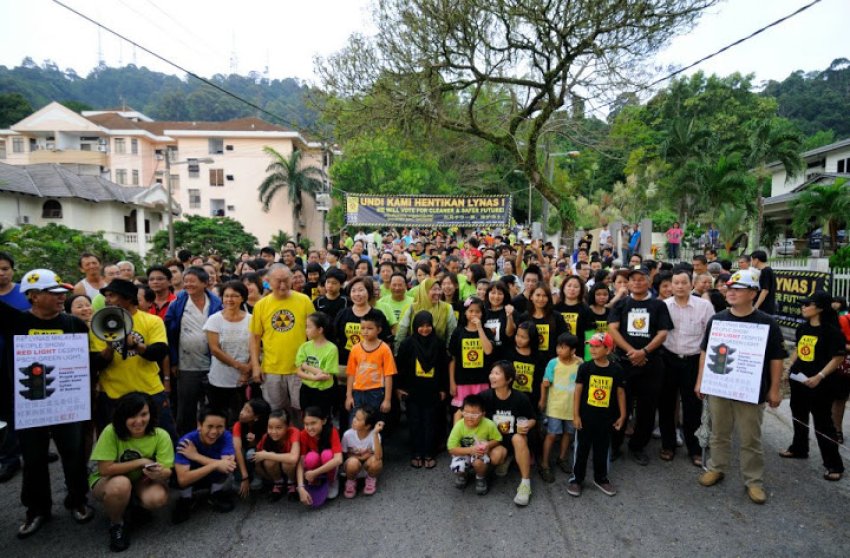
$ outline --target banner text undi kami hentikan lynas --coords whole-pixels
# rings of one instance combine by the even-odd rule
[[[501,225],[509,222],[511,211],[511,196],[430,196],[426,195],[396,196],[380,196],[361,194],[346,194],[346,224],[357,226],[420,226],[435,227],[457,225]]]

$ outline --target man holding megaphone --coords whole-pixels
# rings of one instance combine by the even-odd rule
[[[119,398],[130,392],[142,392],[150,395],[159,412],[159,426],[167,431],[175,439],[176,434],[166,391],[159,374],[159,363],[169,352],[164,322],[158,316],[138,311],[138,287],[132,282],[122,279],[114,279],[100,291],[105,297],[107,306],[92,318],[92,344],[106,363],[99,376],[100,391],[97,402],[96,417],[98,432],[110,423],[114,408]],[[127,314],[125,318],[115,309],[120,309]]]

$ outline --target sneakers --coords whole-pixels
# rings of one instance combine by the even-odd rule
[[[648,456],[645,451],[641,450],[630,450],[630,456],[634,462],[641,466],[646,466],[649,464],[649,460]]]
[[[18,528],[17,537],[20,539],[24,539],[36,533],[44,524],[52,519],[51,513],[44,514],[40,514],[27,511],[26,518],[23,524]]]
[[[357,479],[347,479],[345,482],[344,492],[343,494],[345,498],[350,499],[355,497],[357,492]]]
[[[616,495],[616,490],[614,487],[609,481],[599,482],[594,481],[594,485],[607,496],[612,496]]]
[[[466,473],[459,473],[455,475],[454,486],[458,489],[462,490],[466,488],[468,481]]]
[[[254,479],[250,481],[249,489],[252,491],[261,491],[264,485],[263,479],[262,479],[258,477],[254,477]]]
[[[532,491],[530,485],[530,484],[521,482],[517,490],[516,495],[514,499],[514,503],[518,506],[527,506],[529,502]]]
[[[366,495],[372,495],[376,492],[377,488],[377,478],[367,475],[365,480],[363,494]]]
[[[539,470],[540,477],[547,483],[552,483],[556,480],[554,474],[550,468],[545,468],[541,467]]]
[[[332,482],[330,483],[327,498],[330,500],[336,499],[339,494],[339,490],[340,482],[338,478],[334,478]]]
[[[224,490],[220,490],[215,492],[210,493],[208,500],[209,504],[212,506],[213,510],[219,513],[229,513],[235,509],[235,504],[231,495],[231,494]]]
[[[482,496],[488,494],[489,489],[486,477],[476,477],[475,482],[475,491],[477,495]]]
[[[130,547],[130,539],[128,531],[123,524],[112,524],[109,528],[109,537],[110,541],[109,546],[110,550],[114,552],[121,552]]]
[[[568,459],[560,459],[560,458],[556,461],[556,465],[566,474],[572,474],[572,465]]]
[[[767,502],[767,495],[765,490],[759,486],[751,485],[746,487],[747,494],[750,499],[753,503],[761,505]]]
[[[702,473],[699,477],[699,482],[702,486],[709,487],[714,485],[720,482],[724,478],[724,474],[719,471],[709,470]]]
[[[505,477],[507,474],[511,464],[513,460],[513,456],[507,456],[504,462],[496,466],[494,470],[494,474],[498,477]]]
[[[582,486],[575,482],[569,482],[567,489],[567,493],[571,496],[576,497],[580,497],[582,492]]]
[[[71,514],[75,522],[79,524],[87,523],[93,519],[95,513],[93,508],[86,503],[71,510]]]
[[[172,524],[179,524],[186,521],[190,518],[192,506],[192,497],[187,498],[180,497],[176,502],[172,515]]]
[[[269,499],[272,503],[280,501],[284,495],[284,486],[282,482],[275,482],[270,493]]]

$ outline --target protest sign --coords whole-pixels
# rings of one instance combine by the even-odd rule
[[[361,226],[420,226],[437,227],[457,225],[502,225],[509,222],[511,214],[510,196],[379,196],[363,194],[346,194],[346,222],[350,225]]]
[[[762,374],[769,331],[769,325],[719,320],[713,320],[707,346],[701,386],[701,393],[752,403],[758,403]]]

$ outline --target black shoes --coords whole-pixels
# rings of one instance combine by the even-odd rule
[[[36,533],[42,526],[52,518],[51,513],[41,514],[27,511],[25,522],[18,528],[17,537],[20,539],[24,539],[29,537]]]
[[[123,524],[112,524],[109,529],[109,534],[110,542],[109,546],[111,551],[116,552],[121,552],[130,547],[130,539],[129,534],[126,528]]]

